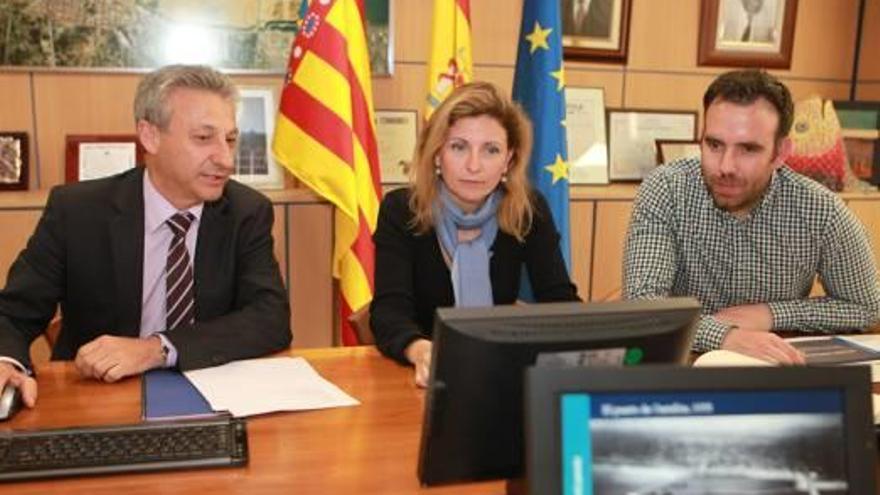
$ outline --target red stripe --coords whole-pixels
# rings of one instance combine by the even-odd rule
[[[370,173],[372,181],[373,191],[377,198],[381,189],[378,154],[378,150],[375,133],[373,131],[372,122],[366,98],[362,91],[359,82],[353,77],[351,81],[352,97],[352,129],[365,152],[370,168]]]
[[[345,299],[340,292],[339,298],[340,302],[341,318],[341,341],[344,346],[355,346],[360,343],[356,333],[353,327],[349,321],[349,318],[353,312]]]
[[[353,150],[352,135],[347,123],[316,99],[307,93],[295,84],[290,84],[285,90],[286,98],[282,99],[280,111],[289,119],[309,135],[350,166],[353,166]]]
[[[470,22],[470,4],[469,0],[457,0],[456,4],[457,3],[459,7],[462,11],[465,17],[468,21],[469,24]]]
[[[371,295],[374,290],[374,275],[375,267],[374,260],[375,249],[368,223],[363,215],[363,211],[359,211],[359,228],[357,237],[354,242],[351,249],[361,265],[368,280]]]

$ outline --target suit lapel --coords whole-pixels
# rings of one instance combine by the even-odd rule
[[[199,227],[194,264],[194,277],[196,322],[200,320],[201,312],[205,307],[205,288],[212,286],[212,280],[216,280],[217,272],[223,264],[220,258],[224,254],[221,246],[228,246],[227,238],[231,235],[232,223],[228,221],[227,216],[228,205],[225,194],[216,201],[205,203]]]
[[[134,171],[125,175],[113,201],[115,209],[115,217],[111,219],[109,226],[109,236],[112,246],[112,262],[115,282],[118,318],[118,331],[121,336],[138,336],[141,318],[143,274],[144,226],[143,181],[143,168],[139,167]]]

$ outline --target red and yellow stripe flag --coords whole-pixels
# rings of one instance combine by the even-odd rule
[[[276,159],[304,183],[335,206],[334,229],[333,276],[339,280],[342,315],[342,344],[355,346],[359,340],[347,320],[348,316],[370,302],[374,285],[374,247],[371,236],[375,229],[380,195],[380,175],[374,123],[369,59],[365,33],[365,17],[363,0],[322,0],[311,2],[299,33],[293,42],[286,81],[282,92],[272,148]]]
[[[431,54],[428,72],[427,98],[424,119],[428,119],[436,108],[448,95],[456,87],[473,80],[473,67],[471,51],[470,0],[435,0],[434,5]]]

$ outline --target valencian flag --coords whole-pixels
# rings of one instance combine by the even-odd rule
[[[431,53],[428,71],[427,98],[424,116],[426,121],[437,107],[451,92],[456,87],[473,80],[473,75],[471,51],[470,0],[434,0],[434,6]]]
[[[372,238],[376,225],[380,193],[380,177],[374,123],[369,59],[365,33],[365,16],[363,0],[322,0],[310,2],[299,32],[292,45],[287,76],[282,92],[272,148],[275,157],[301,181],[334,205],[333,276],[339,280],[342,315],[342,343],[356,346],[358,337],[347,321],[348,316],[370,302],[373,293],[374,249]]]
[[[534,131],[534,142],[529,169],[531,184],[545,196],[552,212],[556,226],[561,236],[560,247],[567,264],[570,267],[569,214],[569,170],[564,122],[565,117],[564,78],[561,41],[560,2],[543,0],[524,0],[522,19],[512,97],[521,104],[531,118]]]

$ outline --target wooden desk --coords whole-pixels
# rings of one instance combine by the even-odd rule
[[[421,489],[415,474],[425,392],[414,387],[410,370],[381,357],[373,347],[295,350],[292,355],[305,357],[322,375],[362,402],[360,406],[319,411],[279,413],[249,419],[250,464],[246,468],[213,469],[80,478],[0,485],[0,492],[21,495],[71,494],[158,495],[172,494],[237,493],[250,495],[288,493],[295,495],[312,494],[498,494],[504,493],[503,482],[494,482]],[[40,398],[35,410],[24,410],[2,428],[41,428],[138,422],[140,415],[140,379],[134,378],[115,384],[105,384],[81,379],[70,363],[53,362],[37,368]]]

